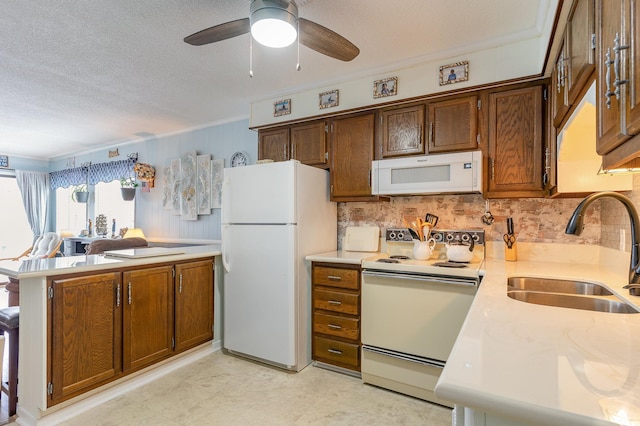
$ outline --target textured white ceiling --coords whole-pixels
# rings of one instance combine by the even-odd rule
[[[341,34],[361,49],[360,55],[352,62],[341,62],[300,46],[302,71],[295,71],[296,46],[280,50],[268,49],[254,43],[253,78],[249,78],[249,34],[206,46],[194,47],[183,42],[184,37],[207,27],[248,16],[249,0],[4,0],[0,10],[0,153],[44,159],[67,156],[88,150],[249,116],[249,103],[286,93],[346,80],[351,76],[368,75],[427,57],[449,54],[459,54],[540,34],[551,9],[555,11],[557,0],[305,0],[298,2],[300,16],[325,26]]]

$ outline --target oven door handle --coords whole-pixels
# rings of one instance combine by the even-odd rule
[[[362,345],[362,349],[363,351],[391,357],[406,361],[427,365],[434,367],[440,368],[444,368],[445,362],[435,360],[411,355],[407,354],[367,345]]]
[[[451,285],[460,285],[477,287],[478,283],[477,279],[471,278],[456,278],[431,275],[414,275],[403,273],[398,273],[396,272],[392,273],[386,272],[365,270],[362,275],[364,276],[399,279],[407,279],[411,280],[433,282]]]

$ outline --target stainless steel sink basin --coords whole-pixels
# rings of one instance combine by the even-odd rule
[[[639,312],[630,305],[614,296],[612,297],[599,297],[557,293],[529,291],[515,290],[510,290],[507,295],[512,299],[524,302],[541,305],[587,310],[602,312],[635,314]]]
[[[512,277],[508,279],[508,290],[521,290],[550,293],[559,293],[576,295],[594,295],[609,296],[614,295],[609,290],[598,284],[581,281],[567,280],[548,278],[526,277]]]

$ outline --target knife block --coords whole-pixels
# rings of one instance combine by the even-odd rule
[[[505,245],[505,260],[508,261],[517,261],[517,243],[515,242],[511,245],[510,249],[506,243]]]

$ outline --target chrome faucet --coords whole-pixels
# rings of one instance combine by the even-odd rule
[[[628,289],[630,294],[636,296],[640,296],[640,266],[639,257],[640,235],[640,222],[637,211],[631,200],[625,196],[615,192],[599,192],[587,196],[577,207],[573,213],[566,227],[565,234],[581,235],[584,225],[584,211],[594,200],[605,197],[613,198],[621,202],[625,207],[630,219],[631,232],[633,239],[631,250],[631,254],[629,276],[629,284],[622,288]]]

